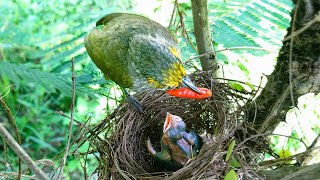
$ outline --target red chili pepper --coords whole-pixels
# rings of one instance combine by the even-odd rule
[[[203,94],[199,94],[193,91],[188,88],[183,88],[168,90],[166,91],[169,95],[182,98],[197,99],[202,99],[213,96],[212,95],[212,93],[209,89],[205,88],[201,88],[197,87],[197,89]]]

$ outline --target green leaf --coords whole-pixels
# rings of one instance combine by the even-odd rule
[[[234,82],[229,82],[229,85],[234,89],[241,92],[242,90],[243,92],[244,88],[241,84]]]
[[[224,180],[237,180],[238,178],[238,177],[235,171],[234,170],[230,170],[226,176],[225,175]]]
[[[230,166],[236,168],[240,168],[241,166],[239,162],[237,161],[238,160],[233,157],[231,157]]]
[[[247,70],[247,68],[242,62],[238,60],[236,63],[236,64],[241,70],[244,74],[248,75],[250,72],[248,68]]]
[[[234,148],[235,144],[235,140],[232,140],[230,144],[229,145],[229,146],[226,157],[226,161],[228,161],[229,160]]]
[[[255,89],[255,88],[252,83],[249,82],[245,82],[245,83],[250,89],[254,91]]]

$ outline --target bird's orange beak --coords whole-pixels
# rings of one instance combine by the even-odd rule
[[[168,112],[167,111],[166,119],[164,123],[163,129],[163,133],[164,133],[171,127],[172,115]]]

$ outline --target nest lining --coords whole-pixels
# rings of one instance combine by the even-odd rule
[[[136,179],[169,179],[207,178],[214,179],[220,179],[224,177],[226,168],[228,168],[225,158],[228,144],[234,136],[235,131],[240,128],[245,117],[238,103],[240,101],[244,101],[237,94],[224,83],[219,83],[213,79],[210,73],[206,72],[196,72],[191,78],[197,87],[205,87],[211,89],[213,93],[212,97],[202,100],[182,99],[173,97],[162,91],[158,91],[139,93],[134,95],[143,105],[145,113],[141,114],[138,112],[126,102],[120,105],[116,111],[105,119],[94,130],[96,134],[104,133],[105,139],[98,138],[94,135],[91,139],[93,145],[100,154],[100,165],[97,170],[101,179]],[[174,172],[165,171],[154,165],[153,159],[148,152],[146,148],[146,141],[149,136],[155,149],[160,152],[160,142],[164,120],[167,112],[179,116],[186,122],[187,128],[187,132],[191,129],[202,135],[203,146],[198,155],[190,160],[184,167]]]

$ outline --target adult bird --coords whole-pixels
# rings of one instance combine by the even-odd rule
[[[200,94],[199,90],[195,86],[187,76],[181,61],[180,51],[176,40],[168,30],[160,24],[145,17],[139,15],[124,13],[114,13],[105,16],[98,20],[94,29],[86,36],[84,41],[85,47],[89,55],[98,68],[104,73],[106,79],[110,79],[120,86],[124,89],[131,103],[141,112],[143,111],[140,103],[128,93],[127,88],[137,92],[142,92],[154,89],[163,89],[175,87],[183,85]]]

